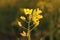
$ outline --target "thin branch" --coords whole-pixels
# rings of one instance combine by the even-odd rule
[[[27,28],[23,26],[20,27],[27,30]]]
[[[28,37],[27,35],[28,39],[29,40],[31,40],[30,33],[30,25],[31,19],[29,17],[28,26],[28,33],[27,31]]]
[[[36,28],[35,25],[30,31],[30,32]]]

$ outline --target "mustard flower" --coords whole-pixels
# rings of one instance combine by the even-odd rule
[[[24,11],[25,15],[30,14],[32,14],[33,9],[24,9]]]
[[[39,25],[39,21],[35,21],[37,22],[34,22],[35,27],[37,27]]]
[[[43,16],[39,14],[43,12],[40,10],[39,11],[39,7],[36,12],[36,9],[34,9],[33,13],[32,17],[33,15],[32,20],[32,21],[36,22],[38,20],[42,18],[43,18]]]

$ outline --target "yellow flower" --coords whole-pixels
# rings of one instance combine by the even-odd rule
[[[19,34],[24,37],[27,36],[25,31],[24,31],[21,33]]]
[[[22,26],[21,22],[19,21],[17,21],[19,26]]]
[[[40,11],[38,7],[37,9],[37,13],[42,13],[41,9]]]
[[[40,10],[39,9],[39,8],[36,9],[38,10],[34,9],[33,14],[34,16],[35,14],[38,15],[43,12]]]
[[[27,14],[31,14],[33,10],[34,9],[24,9],[24,12],[27,16]]]
[[[35,17],[33,17],[32,20],[33,22],[37,22],[35,21],[39,20]]]
[[[36,9],[34,9],[33,14],[32,21],[36,22],[38,20],[42,18],[43,18],[43,16],[39,14],[42,13],[42,11],[38,9],[40,8],[38,8],[36,12]]]
[[[38,15],[37,18],[40,19],[44,17],[42,15]]]
[[[20,17],[20,18],[25,21],[27,19],[23,16]]]
[[[36,28],[39,24],[39,21],[35,21],[34,24]]]

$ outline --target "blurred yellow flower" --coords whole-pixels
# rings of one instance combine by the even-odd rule
[[[21,22],[19,21],[17,21],[19,26],[22,26]]]
[[[40,19],[44,17],[42,15],[38,15],[37,18]]]
[[[24,9],[24,11],[25,15],[30,14],[32,13],[33,9]]]
[[[39,9],[39,8],[36,9],[38,10],[34,9],[33,14],[36,15],[34,14],[38,15],[43,12],[40,10]]]
[[[43,18],[43,16],[39,14],[42,13],[42,11],[38,9],[40,8],[38,8],[36,12],[36,9],[34,9],[33,14],[32,21],[36,22],[38,20],[42,18]]]
[[[24,31],[21,33],[19,34],[24,37],[27,36],[26,32]]]
[[[20,17],[20,18],[25,21],[27,19],[23,16]]]
[[[37,27],[39,25],[39,21],[35,21],[37,22],[34,22],[35,27]]]

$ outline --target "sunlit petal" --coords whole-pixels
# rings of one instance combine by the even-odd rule
[[[19,18],[25,21],[27,19],[23,16],[22,16]]]
[[[19,21],[18,20],[18,25],[21,26],[22,26],[21,22]]]
[[[21,33],[19,34],[24,37],[27,36],[25,31],[24,31]]]

